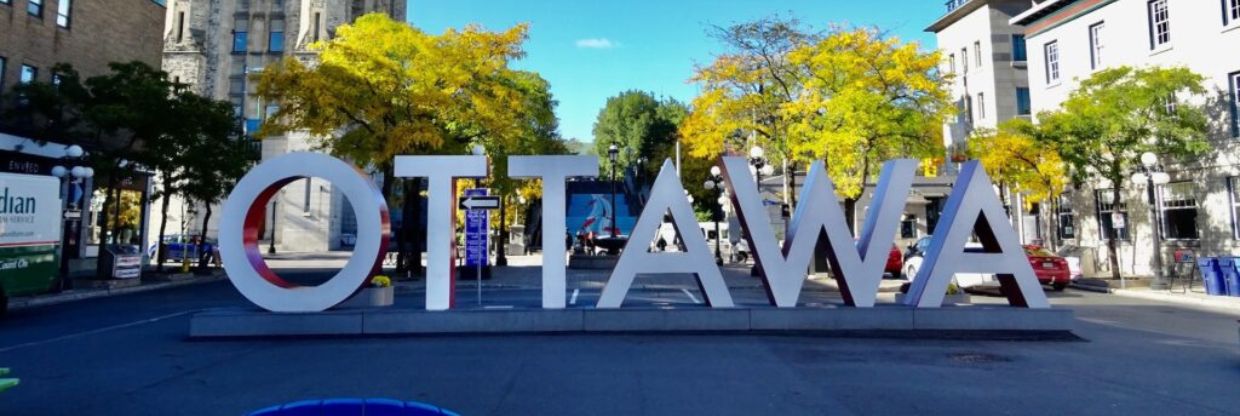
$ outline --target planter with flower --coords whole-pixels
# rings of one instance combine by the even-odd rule
[[[377,275],[370,278],[368,284],[347,300],[337,307],[346,308],[383,307],[391,306],[394,301],[394,288],[392,284],[392,280],[387,276],[383,275]]]
[[[949,283],[943,300],[943,305],[960,304],[970,304],[970,296],[954,282]],[[899,293],[896,293],[896,303],[903,303],[909,289],[911,283],[905,283],[900,288]]]

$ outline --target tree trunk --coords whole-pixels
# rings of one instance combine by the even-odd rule
[[[116,187],[116,172],[108,176],[108,186],[104,191],[104,202],[102,206],[100,214],[97,219],[100,227],[99,242],[101,254],[105,250],[108,243],[107,239],[111,224],[110,225],[109,216],[112,211],[112,204],[119,203],[113,195],[112,189]],[[99,255],[96,260],[96,277],[100,279],[106,279],[112,277],[104,265],[104,255]]]
[[[406,178],[402,180],[402,189],[403,195],[401,208],[402,218],[401,226],[396,231],[397,255],[395,268],[395,272],[398,276],[407,277],[410,269],[411,257],[412,256],[410,247],[411,239],[409,235],[412,226],[411,222],[410,207],[414,197],[412,183],[416,182],[416,178]]]
[[[422,267],[422,261],[423,246],[425,242],[424,231],[421,225],[421,218],[425,215],[421,209],[421,195],[423,178],[413,178],[410,187],[412,191],[412,199],[409,203],[407,221],[409,221],[409,244],[411,248],[411,258],[408,270],[411,275],[416,276],[421,276],[425,274]]]
[[[205,215],[203,219],[200,235],[200,244],[205,248],[206,237],[210,220],[212,213],[211,203],[204,202],[205,210]],[[205,272],[209,264],[209,260],[212,254],[204,250],[199,256],[198,270],[201,272]]]
[[[156,271],[162,273],[164,270],[164,264],[166,260],[166,246],[164,241],[168,217],[168,213],[170,206],[171,193],[167,192],[170,179],[168,175],[164,175],[164,195],[162,196],[161,211],[161,218],[157,240]]]
[[[1112,231],[1111,236],[1108,240],[1108,250],[1109,262],[1111,266],[1112,275],[1112,279],[1117,280],[1121,280],[1121,274],[1119,269],[1120,265],[1118,257],[1118,238],[1119,231],[1112,221]],[[1112,190],[1112,212],[1118,209],[1120,202],[1122,178],[1112,178],[1113,189]],[[1126,228],[1130,224],[1125,224]]]
[[[790,214],[795,211],[797,193],[796,190],[796,180],[795,176],[796,170],[796,165],[795,161],[789,161],[788,166],[788,172],[787,174],[790,179],[789,196],[789,210]]]
[[[1047,220],[1048,228],[1047,241],[1052,251],[1057,251],[1061,243],[1059,233],[1058,215],[1059,211],[1058,195],[1048,201],[1047,206],[1048,222]]]

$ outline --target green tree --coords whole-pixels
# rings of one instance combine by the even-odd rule
[[[677,127],[687,113],[687,107],[674,99],[657,100],[650,92],[631,90],[609,98],[599,113],[593,129],[594,137],[594,152],[600,156],[600,168],[605,172],[610,172],[611,164],[607,157],[609,145],[615,144],[619,147],[616,170],[622,172],[637,165],[639,159],[643,158],[648,162],[641,166],[643,179],[653,180],[655,172],[665,158],[671,156],[678,138]]]
[[[1057,217],[1056,200],[1068,183],[1067,166],[1053,145],[1037,140],[1041,135],[1037,126],[1027,119],[1015,118],[1001,123],[997,129],[977,129],[967,141],[968,156],[980,161],[990,176],[1002,188],[1009,188],[1013,192],[1027,195],[1026,203],[1040,203],[1051,208],[1040,210],[1049,219],[1047,232],[1051,235],[1055,234]]]
[[[1128,177],[1135,172],[1141,153],[1150,152],[1174,158],[1183,158],[1199,154],[1207,150],[1208,118],[1204,108],[1197,104],[1207,91],[1203,86],[1204,78],[1183,67],[1161,68],[1157,67],[1143,68],[1119,67],[1099,71],[1081,82],[1059,109],[1038,114],[1045,141],[1053,145],[1067,164],[1073,179],[1082,182],[1091,180],[1108,182],[1112,201],[1120,201]],[[1120,279],[1116,237],[1111,233],[1107,244],[1113,279]]]

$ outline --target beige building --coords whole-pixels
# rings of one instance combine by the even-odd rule
[[[5,90],[22,81],[52,81],[52,67],[58,63],[69,63],[85,77],[109,73],[108,63],[138,60],[158,68],[160,64],[160,29],[163,25],[165,9],[160,3],[150,0],[114,0],[106,1],[64,0],[0,0],[0,90]]]
[[[312,63],[316,55],[307,49],[311,43],[331,38],[338,26],[370,12],[386,13],[398,20],[405,20],[406,2],[401,0],[169,0],[163,40],[163,68],[176,80],[189,84],[195,92],[218,99],[232,102],[248,133],[255,131],[265,117],[275,111],[277,103],[267,103],[254,96],[256,86],[246,77],[275,62],[291,56]],[[268,241],[274,236],[276,249],[284,251],[325,250],[339,248],[343,236],[351,233],[352,216],[341,194],[333,189],[330,183],[316,177],[297,181],[285,187],[267,213],[263,239]],[[261,148],[261,159],[267,159],[294,151],[313,150],[313,139],[304,135],[295,133],[280,137],[268,137],[254,145]],[[176,214],[170,214],[170,223],[184,223],[191,235],[201,228],[201,208],[174,202]],[[218,215],[213,215],[207,236],[214,237]]]
[[[1057,109],[1079,83],[1101,69],[1122,66],[1185,66],[1206,78],[1207,96],[1182,99],[1205,107],[1211,122],[1207,137],[1212,151],[1190,161],[1176,161],[1169,157],[1159,157],[1171,179],[1169,184],[1159,186],[1153,211],[1147,201],[1144,185],[1124,184],[1127,190],[1120,201],[1112,201],[1108,190],[1113,184],[1093,182],[1065,196],[1059,238],[1081,247],[1086,276],[1110,274],[1106,245],[1109,238],[1118,239],[1120,271],[1128,275],[1151,275],[1153,254],[1153,224],[1157,224],[1164,239],[1162,257],[1165,264],[1171,265],[1173,252],[1187,249],[1201,256],[1240,255],[1240,53],[1240,0],[1185,1],[1179,0],[1045,0],[1011,20],[1011,24],[1024,26],[1029,47],[1029,81],[1034,112]]]

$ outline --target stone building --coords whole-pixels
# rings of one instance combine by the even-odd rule
[[[218,99],[230,101],[243,120],[246,133],[255,131],[266,116],[276,110],[276,103],[266,103],[254,95],[256,87],[247,76],[260,71],[269,64],[290,57],[313,63],[316,54],[307,48],[313,42],[330,39],[339,25],[348,23],[367,13],[384,12],[399,20],[405,20],[406,5],[404,0],[169,0],[163,39],[163,68],[175,80],[189,85],[195,92]],[[335,249],[340,246],[343,234],[349,234],[351,212],[342,197],[328,182],[311,177],[287,185],[268,211],[263,237],[268,242],[274,237],[277,250],[302,251]],[[313,150],[315,140],[304,134],[293,133],[280,137],[267,137],[253,144],[261,150],[261,159],[268,159],[293,151]],[[170,216],[170,223],[186,223],[189,230],[200,230],[201,207],[184,207],[185,216]],[[208,238],[215,235],[216,214],[208,228]]]
[[[1158,186],[1153,208],[1147,201],[1145,185],[1127,181],[1121,201],[1112,201],[1109,190],[1113,185],[1100,180],[1064,195],[1058,238],[1082,248],[1082,259],[1086,275],[1109,275],[1107,240],[1114,237],[1119,243],[1120,273],[1139,276],[1152,274],[1154,223],[1163,237],[1161,257],[1169,268],[1176,251],[1189,250],[1201,256],[1240,255],[1240,55],[1233,52],[1240,43],[1240,0],[1188,1],[1154,0],[1045,0],[1010,21],[1025,28],[1029,47],[1029,79],[1034,113],[1058,108],[1082,80],[1105,68],[1121,67],[1184,66],[1205,77],[1206,96],[1192,98],[1192,104],[1204,106],[1210,119],[1210,130],[1206,137],[1212,150],[1187,162],[1159,156],[1171,182]]]

